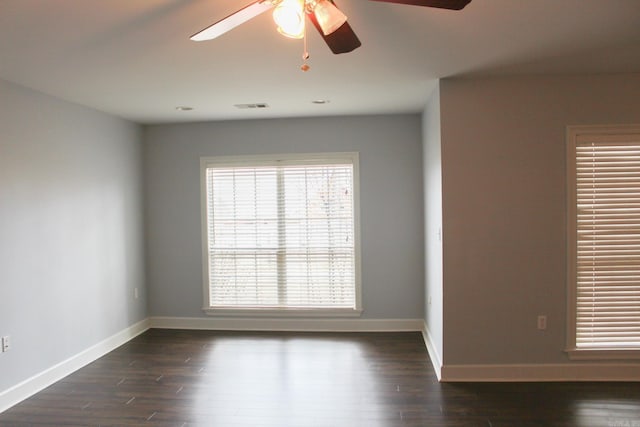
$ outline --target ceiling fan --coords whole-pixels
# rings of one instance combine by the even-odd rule
[[[190,40],[197,41],[212,40],[264,12],[273,8],[273,16],[279,32],[287,37],[296,38],[305,38],[305,15],[309,18],[333,53],[338,54],[350,52],[361,46],[361,43],[347,21],[347,17],[340,11],[332,0],[256,0],[243,8],[220,20],[191,36]],[[410,5],[456,10],[461,10],[472,0],[371,0],[374,1]],[[305,72],[309,67],[305,64],[301,67]],[[307,59],[306,47],[303,59]]]

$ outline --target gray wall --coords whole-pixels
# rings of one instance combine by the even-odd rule
[[[639,123],[640,119],[640,74],[620,75],[494,78],[469,80],[445,80],[441,83],[443,212],[444,224],[444,364],[565,363],[566,293],[565,266],[566,259],[565,216],[565,130],[567,125]],[[548,315],[548,330],[536,330],[537,314]]]
[[[145,165],[147,244],[147,274],[150,299],[149,316],[203,317],[201,249],[199,158],[203,156],[346,151],[360,152],[362,277],[364,318],[379,319],[423,318],[424,287],[422,158],[421,151],[421,120],[419,115],[386,116],[240,121],[148,126],[145,133]]]
[[[423,115],[423,168],[424,190],[424,234],[425,256],[424,264],[425,272],[425,321],[429,335],[440,360],[434,362],[438,364],[442,364],[443,346],[443,266],[442,233],[442,182],[441,139],[440,88],[439,83],[427,102]]]
[[[78,353],[145,318],[141,184],[141,129],[131,123],[49,97],[0,80],[0,335],[11,335],[13,350],[0,354],[0,392]],[[135,286],[140,289],[140,299],[133,299]]]

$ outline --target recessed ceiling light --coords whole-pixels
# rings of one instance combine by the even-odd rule
[[[319,105],[326,104],[330,102],[329,100],[321,99],[317,99],[312,101],[313,104],[317,104]]]
[[[193,110],[193,107],[185,106],[178,106],[174,108],[178,111],[189,111]]]

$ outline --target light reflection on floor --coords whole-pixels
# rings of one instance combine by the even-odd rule
[[[198,387],[197,400],[194,416],[207,418],[208,422],[224,424],[230,422],[246,425],[276,425],[286,419],[290,426],[303,425],[333,426],[335,421],[353,418],[354,411],[360,415],[354,426],[364,422],[371,427],[385,427],[384,419],[390,414],[380,414],[380,389],[363,354],[360,343],[340,340],[283,337],[258,339],[218,339],[209,351]]]
[[[574,407],[576,415],[576,419],[577,427],[640,427],[640,402],[634,400],[604,399],[593,399],[575,402]]]

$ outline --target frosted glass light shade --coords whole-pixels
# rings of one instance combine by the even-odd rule
[[[347,21],[347,16],[338,9],[334,4],[327,0],[319,0],[314,9],[314,13],[318,23],[321,28],[324,35],[329,35],[335,31]]]
[[[304,8],[304,0],[284,0],[275,7],[273,13],[273,17],[278,27],[278,31],[285,36],[292,38],[302,38],[304,34],[305,17]]]

